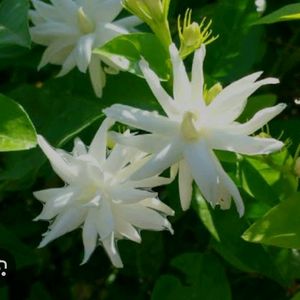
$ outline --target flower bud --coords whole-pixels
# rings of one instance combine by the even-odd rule
[[[168,15],[170,0],[123,0],[122,4],[127,10],[138,17],[142,20],[147,24],[148,24],[155,34],[162,42],[162,43],[167,49],[172,42],[169,26],[168,19]]]
[[[218,36],[212,36],[212,31],[209,29],[211,25],[212,21],[205,25],[205,17],[200,24],[195,22],[191,22],[191,18],[192,10],[187,8],[183,22],[182,28],[180,22],[181,24],[180,15],[178,18],[178,28],[179,36],[181,44],[180,49],[180,56],[185,57],[191,53],[198,48],[200,48],[202,44],[208,44],[212,42],[218,38]]]
[[[221,92],[223,88],[221,84],[220,83],[216,83],[216,84],[212,86],[208,91],[205,86],[204,91],[204,99],[207,105],[209,105],[217,95]]]
[[[147,23],[148,23],[152,21],[156,22],[160,20],[163,20],[167,16],[169,5],[170,0],[124,0],[123,2],[123,6],[137,16]]]

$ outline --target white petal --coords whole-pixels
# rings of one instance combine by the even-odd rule
[[[107,200],[103,199],[100,204],[99,208],[92,211],[93,217],[95,222],[96,228],[100,236],[102,242],[104,240],[108,237],[108,235],[109,237],[114,230],[115,223],[114,225],[114,216],[113,218],[110,202],[109,204]]]
[[[159,152],[150,156],[150,159],[137,171],[132,175],[131,180],[137,180],[153,176],[159,174],[169,167],[171,166],[180,160],[182,156],[182,146],[178,142],[174,142],[169,144],[165,147]]]
[[[73,39],[67,39],[67,38],[63,40],[60,39],[50,44],[44,52],[40,63],[39,64],[38,69],[40,69],[50,62],[55,61],[59,60],[54,57],[59,56],[60,56],[63,51],[63,57],[65,60],[66,58],[70,53],[70,51],[69,46],[73,44]],[[66,51],[63,50],[68,50]]]
[[[81,264],[82,264],[86,263],[89,259],[94,250],[95,250],[97,243],[98,232],[97,231],[95,225],[94,217],[90,210],[87,215],[86,219],[84,223],[82,235],[84,247],[84,256],[83,260]]]
[[[178,176],[179,188],[180,199],[181,205],[183,210],[187,210],[190,206],[191,201],[192,197],[193,185],[192,186],[193,181],[193,177],[191,173],[190,168],[186,161],[182,159],[179,163],[179,178]]]
[[[62,67],[61,71],[57,74],[57,77],[61,77],[67,74],[68,73],[76,66],[75,53],[76,52],[72,51],[64,62],[62,66]]]
[[[83,1],[83,8],[87,15],[91,18],[97,22],[110,22],[116,18],[118,16],[122,9],[121,1],[119,0],[108,0],[104,1],[94,0]]]
[[[203,63],[205,56],[206,50],[204,45],[202,45],[200,49],[199,49],[195,52],[193,61],[192,70],[192,79],[191,83],[192,93],[192,97],[193,101],[197,103],[200,107],[200,109],[206,106],[203,98],[204,74],[203,76]]]
[[[72,231],[78,227],[83,223],[86,211],[85,209],[74,208],[69,210],[68,210],[62,214],[57,217],[54,222],[50,227],[50,231],[46,233],[44,238],[41,242],[39,246],[39,248],[43,247],[55,239],[71,231]]]
[[[262,127],[279,114],[285,109],[287,105],[283,103],[279,103],[278,105],[260,110],[252,117],[252,119],[247,122],[243,124],[236,124],[229,128],[227,129],[231,132],[235,134],[244,134],[248,135],[253,133]]]
[[[53,6],[38,0],[31,0],[32,3],[36,11],[43,19],[48,20],[58,20],[57,16],[57,12],[55,8]]]
[[[201,192],[205,198],[212,206],[219,205],[224,209],[230,207],[230,198],[228,194],[232,196],[234,200],[240,215],[242,215],[244,211],[243,203],[241,197],[237,188],[233,182],[223,169],[221,165],[211,150],[207,146],[203,140],[197,143],[187,145],[185,151],[185,157],[190,167],[191,172]],[[227,203],[222,203],[223,201],[227,201]]]
[[[207,136],[207,141],[210,147],[214,149],[230,151],[239,153],[247,155],[253,155],[268,154],[280,150],[284,145],[282,142],[275,139],[269,138],[252,137],[244,135],[234,134],[228,133],[221,130],[212,130]]]
[[[158,231],[166,229],[170,230],[172,232],[171,226],[167,219],[155,211],[140,204],[131,204],[127,205],[123,205],[122,212],[124,219],[129,222],[133,225],[141,229],[145,229]]]
[[[117,218],[116,221],[116,229],[118,233],[132,241],[139,243],[141,242],[141,238],[140,235],[136,229],[128,222],[120,218]]]
[[[142,59],[139,64],[139,65],[144,76],[151,90],[163,109],[168,116],[170,116],[178,114],[178,109],[176,108],[176,104],[175,102],[168,94],[161,85],[158,77],[150,68],[148,62],[147,62],[143,59]]]
[[[238,85],[236,82],[227,87],[217,95],[215,99],[211,103],[208,108],[209,112],[212,115],[209,117],[217,116],[220,118],[222,123],[229,123],[235,120],[241,113],[245,107],[247,102],[248,97],[253,93],[260,87],[267,84],[277,84],[279,81],[275,78],[267,78],[253,83],[249,79],[244,82],[241,80],[242,84]],[[251,76],[247,77],[252,79],[256,78],[259,73],[256,73]],[[232,88],[235,87],[235,89]]]
[[[83,155],[86,155],[87,153],[87,148],[85,144],[84,144],[80,138],[75,138],[74,142],[74,146],[72,152],[72,153],[75,157]]]
[[[174,98],[176,102],[180,103],[185,104],[187,100],[185,99],[190,99],[191,93],[191,87],[190,83],[185,67],[177,49],[175,45],[176,44],[171,44],[169,48],[172,63],[173,69],[173,88]]]
[[[76,167],[71,165],[67,163],[55,149],[53,149],[41,135],[38,135],[38,143],[41,148],[46,156],[47,156],[50,162],[53,169],[61,179],[68,183],[72,182],[76,177],[77,175],[77,171]]]
[[[128,187],[125,182],[125,184],[124,185],[120,185],[116,186],[112,189],[111,194],[112,198],[115,203],[121,203],[126,204],[138,202],[144,199],[149,198],[155,197],[158,193],[150,192],[145,190],[141,190]]]
[[[103,89],[106,83],[106,76],[102,68],[100,58],[96,55],[92,55],[89,66],[89,73],[92,85],[92,86],[97,97],[101,98],[103,93]]]
[[[66,188],[56,188],[39,191],[33,193],[36,198],[41,201],[45,203],[45,204],[42,211],[40,215],[35,218],[35,220],[49,220],[53,218],[64,210],[71,201],[74,196],[76,192],[73,188],[69,187],[64,187]]]
[[[155,198],[149,198],[140,202],[140,204],[149,208],[151,208],[157,211],[166,214],[164,215],[174,216],[175,214],[174,210],[173,210],[168,206],[161,201]]]
[[[115,104],[110,107],[103,110],[104,113],[109,117],[127,125],[144,130],[150,132],[158,133],[162,135],[175,134],[178,129],[178,123],[172,121],[166,117],[155,114],[157,113],[147,111],[124,105],[119,104]]]
[[[117,25],[117,26],[124,27],[127,29],[131,31],[133,31],[133,27],[135,27],[143,23],[143,21],[137,17],[135,16],[131,16],[127,17],[124,18],[120,19],[119,19],[113,22],[113,23]]]
[[[81,37],[78,41],[77,46],[75,50],[75,54],[76,64],[78,68],[81,72],[86,73],[88,67],[91,60],[92,52],[92,50],[95,38],[94,34],[89,34]]]
[[[145,134],[135,135],[125,136],[121,134],[114,132],[110,132],[110,137],[116,142],[126,146],[136,148],[143,152],[150,153],[156,152],[160,150],[163,146],[169,143],[169,139],[166,138],[166,137],[154,134]]]
[[[107,137],[107,132],[110,127],[115,123],[111,119],[107,118],[102,122],[102,123],[91,143],[89,150],[89,154],[92,156],[101,164],[105,161],[106,157]]]
[[[114,266],[118,268],[122,268],[123,266],[123,264],[120,257],[117,249],[116,248],[114,233],[111,234],[111,235],[104,240],[102,242],[103,246],[107,253],[110,259]]]

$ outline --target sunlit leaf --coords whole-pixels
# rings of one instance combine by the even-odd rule
[[[195,300],[201,299],[210,300],[220,299],[227,300],[231,300],[231,294],[230,289],[224,270],[217,259],[214,256],[200,253],[186,253],[177,257],[172,260],[171,265],[182,277],[178,277],[170,274],[161,276],[157,281],[155,285],[151,300],[159,300],[163,299],[168,300],[180,300],[184,299]]]
[[[292,248],[296,248],[300,249],[300,228],[299,224],[300,206],[300,193],[296,193],[291,197],[270,210],[265,216],[253,224],[245,231],[243,235],[243,239],[250,242],[267,244],[281,247]]]
[[[157,38],[153,34],[147,33],[135,33],[131,34],[123,35],[115,38],[103,46],[94,50],[94,53],[114,62],[120,68],[142,77],[142,73],[139,67],[139,63],[142,57],[147,61],[155,73],[162,79],[166,80],[169,78],[170,68],[168,54]]]
[[[291,4],[283,7],[262,18],[256,22],[254,23],[257,24],[270,24],[285,21],[296,20],[300,19],[300,4]]]
[[[5,96],[0,94],[0,151],[14,151],[28,149],[33,148],[36,144],[36,135],[34,127],[32,123],[24,109],[17,103],[11,99]]]

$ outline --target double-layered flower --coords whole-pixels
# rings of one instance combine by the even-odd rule
[[[47,189],[33,193],[35,197],[44,203],[43,210],[36,220],[53,220],[40,245],[42,247],[57,238],[77,228],[82,226],[82,235],[85,252],[83,262],[87,261],[99,242],[104,247],[112,262],[117,267],[123,267],[116,245],[117,240],[124,238],[137,242],[141,241],[139,231],[145,229],[157,231],[167,229],[172,232],[171,226],[166,217],[174,214],[173,210],[159,200],[156,193],[152,192],[149,188],[169,183],[171,179],[155,176],[150,177],[139,180],[132,180],[128,178],[143,164],[144,154],[139,151],[127,148],[121,145],[115,145],[108,155],[107,146],[107,130],[113,124],[111,120],[105,119],[88,149],[81,140],[76,139],[72,154],[51,147],[42,136],[37,137],[39,145],[49,160],[54,170],[65,183],[65,187]]]
[[[203,62],[205,55],[205,45],[195,52],[190,80],[175,45],[170,45],[170,52],[173,69],[173,99],[162,87],[158,77],[149,67],[146,61],[142,60],[140,66],[146,80],[153,93],[164,111],[166,115],[159,114],[124,105],[116,104],[104,110],[105,115],[118,121],[150,133],[136,136],[125,137],[115,133],[111,134],[117,142],[139,149],[150,154],[146,163],[131,176],[132,180],[158,174],[172,165],[179,163],[179,186],[182,209],[187,209],[190,205],[192,193],[192,184],[195,180],[204,197],[213,207],[218,205],[223,209],[229,209],[232,197],[241,216],[244,211],[244,205],[238,189],[232,179],[228,176],[214,153],[213,149],[230,151],[247,155],[267,154],[282,148],[283,143],[273,138],[264,138],[252,135],[285,108],[284,103],[260,110],[249,121],[242,124],[236,121],[246,106],[248,97],[260,87],[267,84],[275,84],[279,81],[273,77],[257,81],[262,72],[252,74],[234,82],[226,87],[210,102],[206,104],[203,94],[204,79],[203,74]]]
[[[29,15],[34,26],[30,28],[31,37],[35,43],[43,45],[47,47],[42,57],[39,67],[39,69],[49,63],[63,66],[58,76],[63,76],[76,67],[83,73],[89,72],[92,84],[95,92],[98,97],[102,97],[102,90],[105,84],[105,71],[115,72],[118,68],[113,62],[97,55],[92,54],[92,50],[96,47],[100,47],[115,37],[122,34],[127,34],[135,26],[141,22],[135,17],[128,17],[114,21],[122,9],[121,0],[53,0],[48,4],[39,0],[31,0],[35,9],[30,11]],[[110,67],[105,69],[100,65],[102,61]]]

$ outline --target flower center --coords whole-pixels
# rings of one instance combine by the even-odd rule
[[[83,34],[87,34],[93,32],[95,28],[94,24],[93,23],[88,16],[87,16],[82,7],[81,6],[78,10],[77,14],[79,27],[81,31]]]
[[[181,125],[181,131],[184,138],[191,141],[199,139],[200,135],[201,135],[200,130],[196,128],[194,122],[198,119],[196,114],[192,112],[188,111],[189,112],[185,112],[183,118]]]

